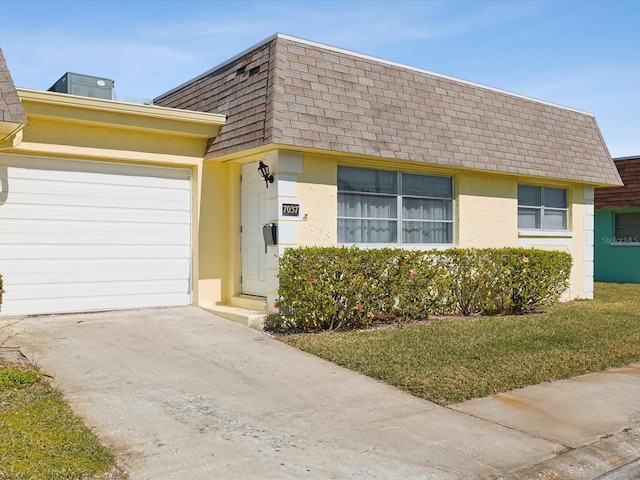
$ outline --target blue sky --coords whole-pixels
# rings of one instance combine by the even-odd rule
[[[46,90],[67,71],[114,79],[117,99],[152,98],[204,72],[275,33],[279,32],[564,105],[594,114],[613,157],[640,155],[640,35],[636,34],[640,20],[640,0],[580,1],[361,1],[88,1],[3,1],[0,43],[16,86]]]

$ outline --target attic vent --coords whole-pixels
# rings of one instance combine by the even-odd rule
[[[249,72],[249,76],[252,76],[260,72],[260,66],[256,66],[256,67],[251,68]]]
[[[247,66],[242,66],[236,70],[236,76],[239,76],[245,73],[246,67]]]

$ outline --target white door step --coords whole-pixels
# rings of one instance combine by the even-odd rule
[[[265,310],[256,310],[227,305],[214,305],[216,306],[205,307],[206,310],[227,319],[244,325],[250,328],[261,331],[264,330],[264,323],[270,314]]]

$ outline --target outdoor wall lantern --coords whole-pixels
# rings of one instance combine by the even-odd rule
[[[274,182],[274,176],[270,174],[269,166],[262,162],[261,160],[259,163],[258,170],[260,174],[263,178],[265,180],[266,188],[268,188],[268,184]]]

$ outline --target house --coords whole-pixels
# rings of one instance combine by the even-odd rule
[[[593,294],[593,200],[595,187],[620,184],[620,179],[592,115],[410,67],[279,34],[155,99],[157,105],[226,114],[227,121],[205,155],[205,191],[211,192],[200,207],[211,215],[203,219],[212,233],[221,223],[229,227],[219,244],[224,262],[219,261],[220,250],[214,250],[201,268],[200,299],[227,302],[243,293],[267,298],[270,309],[277,294],[278,255],[286,248],[301,245],[391,245],[409,248],[484,247],[520,246],[567,250],[575,258],[568,298],[591,298]],[[273,223],[278,227],[278,245],[265,247],[260,226]],[[270,167],[275,179],[268,187],[256,176],[260,160]],[[298,208],[296,216],[286,213],[290,205]],[[223,281],[215,291],[206,282]],[[209,236],[201,230],[201,242]]]
[[[596,191],[595,198],[595,261],[594,278],[598,281],[624,283],[640,283],[640,156],[613,159],[625,186],[601,188]]]
[[[73,170],[77,164],[90,171],[98,164],[117,170],[132,168],[149,172],[155,178],[187,173],[192,202],[176,209],[191,207],[190,237],[176,233],[176,241],[189,255],[176,255],[175,263],[184,266],[180,285],[189,284],[187,295],[148,297],[147,305],[192,303],[233,317],[233,307],[274,311],[278,287],[278,258],[286,248],[306,245],[389,246],[417,249],[460,247],[529,247],[566,250],[575,258],[567,298],[591,298],[593,294],[593,204],[595,187],[621,185],[620,178],[592,115],[488,87],[277,33],[224,63],[154,99],[154,106],[134,106],[117,102],[18,89],[28,122],[22,142],[0,154],[0,164],[12,167],[23,158],[44,157],[21,166],[39,171],[54,161],[58,170]],[[92,268],[79,266],[53,296],[79,292],[95,281]],[[5,275],[5,310],[12,311],[11,289],[19,275],[4,267],[12,253],[3,245],[4,230],[0,231],[0,271]],[[76,240],[64,230],[44,248],[28,255],[48,262]],[[172,211],[177,201],[172,194],[183,187],[158,185],[154,195],[168,192],[163,208]],[[145,231],[150,244],[142,248],[151,255],[164,231]],[[111,192],[123,208],[140,195]],[[143,263],[139,267],[151,285],[160,276]],[[53,222],[43,217],[32,228],[46,234]],[[100,244],[109,232],[100,229],[85,244]],[[146,123],[156,110],[166,122],[153,128]],[[12,259],[14,271],[23,275],[26,258]],[[100,248],[86,248],[81,262],[89,261]],[[47,311],[73,311],[75,301]],[[170,257],[159,249],[151,264]],[[115,117],[104,116],[103,110],[119,111]],[[33,204],[46,204],[47,198],[34,198]],[[0,230],[6,217],[0,204]],[[134,283],[122,286],[126,292],[134,290]],[[128,238],[127,226],[117,238]],[[92,309],[108,308],[104,300]],[[119,279],[105,289],[115,288],[123,281]],[[127,223],[136,231],[136,220]],[[37,261],[30,268],[43,268]],[[140,256],[127,250],[123,255]],[[29,313],[33,306],[18,311]]]

